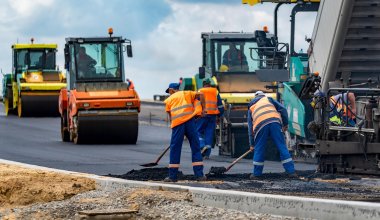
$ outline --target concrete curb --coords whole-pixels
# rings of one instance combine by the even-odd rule
[[[198,187],[180,186],[180,185],[151,182],[134,181],[100,176],[90,174],[74,172],[48,168],[5,160],[0,159],[0,163],[17,165],[29,168],[34,168],[86,177],[95,180],[100,188],[129,187],[140,187],[164,190],[173,191],[185,191],[191,193],[194,203],[202,205],[222,208],[227,209],[233,209],[246,212],[265,213],[274,215],[289,216],[300,218],[325,219],[336,219],[353,220],[364,219],[368,220],[375,219],[380,219],[380,203],[375,203],[348,201],[308,198],[304,198],[292,196],[273,195],[235,191],[222,190]]]

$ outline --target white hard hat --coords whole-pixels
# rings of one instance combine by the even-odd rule
[[[265,96],[265,93],[262,91],[258,91],[255,93],[255,97],[258,96]]]

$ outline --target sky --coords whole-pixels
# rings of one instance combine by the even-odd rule
[[[220,31],[241,31],[250,32],[268,26],[271,33],[273,31],[273,12],[275,4],[267,3],[258,5],[253,7],[241,4],[241,0],[80,0],[0,0],[0,61],[0,67],[3,74],[12,71],[11,45],[17,42],[22,43],[28,43],[33,36],[35,43],[58,43],[57,63],[62,70],[64,61],[63,50],[66,37],[81,37],[106,36],[108,28],[113,27],[114,35],[122,36],[132,41],[133,53],[133,58],[125,58],[125,68],[126,76],[134,81],[135,87],[141,98],[150,100],[154,94],[163,94],[169,83],[178,81],[179,77],[190,77],[196,73],[201,63],[201,32]],[[307,44],[304,40],[306,35],[311,37],[316,13],[304,13],[297,15],[296,38],[296,50],[307,50]],[[291,6],[286,5],[281,8],[279,16],[279,38],[281,42],[289,42],[290,36],[290,21]]]

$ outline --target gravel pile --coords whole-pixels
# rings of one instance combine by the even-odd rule
[[[79,194],[67,200],[38,204],[5,210],[0,213],[0,219],[10,220],[11,219],[74,219],[77,212],[84,210],[101,210],[126,209],[139,210],[136,219],[294,219],[292,218],[274,216],[267,214],[256,214],[203,206],[193,204],[190,194],[184,192],[160,191],[148,189],[130,188],[120,188],[111,190],[95,190]]]

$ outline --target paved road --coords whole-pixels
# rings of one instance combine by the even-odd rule
[[[19,118],[15,116],[5,117],[3,113],[3,105],[0,104],[0,158],[10,160],[49,167],[74,171],[85,172],[101,175],[110,174],[122,174],[127,172],[132,169],[140,169],[139,164],[153,161],[169,142],[170,136],[170,129],[165,126],[165,122],[161,123],[161,126],[152,126],[145,120],[149,117],[149,112],[155,112],[163,111],[162,107],[143,106],[142,119],[139,130],[139,139],[137,145],[77,145],[62,142],[60,138],[60,123],[59,118]],[[186,141],[182,153],[181,170],[186,174],[192,174],[190,153],[190,149]],[[233,159],[214,155],[210,160],[206,161],[205,170],[207,173],[211,166],[226,166]],[[250,172],[252,165],[251,160],[244,160],[232,169],[230,173]],[[282,172],[282,167],[280,163],[276,162],[265,162],[265,172]],[[315,165],[297,164],[295,168],[306,170],[315,169]],[[161,168],[168,165],[168,156],[164,156],[160,164]]]

